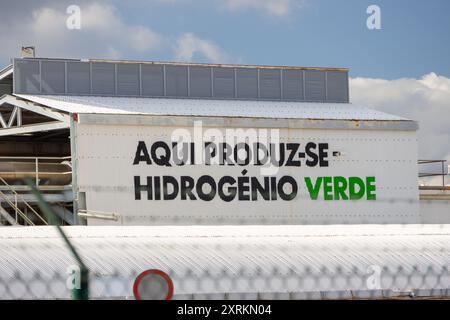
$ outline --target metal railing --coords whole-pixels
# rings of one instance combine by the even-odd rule
[[[24,177],[34,179],[33,183],[38,187],[43,178],[60,174],[63,175],[69,172],[62,172],[42,171],[43,164],[59,164],[65,162],[70,166],[71,156],[59,157],[44,157],[22,156],[0,156],[0,162],[11,162],[30,163],[23,168],[19,166],[19,170],[15,170],[15,166],[7,166],[0,173],[0,202],[3,202],[15,211],[10,214],[17,224],[20,217],[26,225],[35,225],[36,220],[40,224],[48,225],[48,223],[41,214],[26,201],[22,193],[24,192],[29,193],[31,191],[28,186],[22,185]],[[2,217],[9,213],[3,208],[2,213]],[[38,219],[30,219],[30,214]],[[19,181],[20,186],[14,182]],[[12,219],[7,219],[10,224]]]
[[[419,188],[423,190],[429,189],[436,190],[436,189],[443,190],[448,190],[450,189],[447,185],[446,187],[445,178],[448,174],[446,171],[446,164],[447,160],[419,160],[418,162],[419,166],[421,165],[425,165],[440,164],[439,169],[439,171],[427,172],[420,172],[420,169],[419,172],[419,178],[437,177],[441,177],[442,179],[441,180],[442,184],[441,185],[429,186],[420,186]]]
[[[33,213],[43,224],[48,225],[48,223],[29,203],[24,199],[22,195],[16,192],[13,187],[8,184],[1,176],[0,181],[4,186],[6,186],[8,191],[10,191],[16,201],[12,202],[9,195],[0,190],[0,197],[14,209],[16,214],[16,223],[19,215],[28,225],[35,225],[22,210],[18,207],[18,200],[25,205],[25,207]]]
[[[43,163],[60,163],[64,161],[70,162],[71,160],[71,156],[57,157],[42,157],[20,156],[16,157],[14,156],[0,156],[0,162],[7,160],[22,160],[26,162],[34,163],[34,171],[33,169],[36,186],[40,185],[39,184],[40,171],[39,170],[39,165]],[[30,172],[14,172],[17,174],[27,174]]]

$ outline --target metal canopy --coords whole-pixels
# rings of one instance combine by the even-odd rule
[[[69,115],[59,111],[27,101],[18,98],[10,95],[3,95],[0,99],[0,107],[5,106],[11,106],[11,111],[8,118],[0,110],[0,136],[5,136],[23,134],[27,134],[37,132],[65,129],[70,128],[70,120]],[[22,115],[23,111],[29,111],[43,116],[49,118],[49,122],[43,122],[28,124],[23,123]]]
[[[15,95],[19,97],[62,112],[85,114],[160,115],[187,116],[239,117],[254,118],[295,119],[342,120],[369,120],[392,121],[412,121],[408,119],[369,109],[359,105],[349,104],[301,102],[267,101],[210,100],[192,99],[146,98],[124,97],[96,96],[37,95]]]
[[[185,99],[121,97],[90,96],[16,95],[19,97],[62,112],[79,114],[79,122],[95,124],[160,125],[192,125],[193,121],[202,120],[207,126],[232,126],[232,124],[242,127],[255,126],[300,128],[345,129],[417,130],[418,125],[415,121],[373,110],[361,106],[350,104],[316,103],[310,102],[260,101]]]

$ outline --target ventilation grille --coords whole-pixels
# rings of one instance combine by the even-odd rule
[[[324,69],[229,66],[195,65],[152,63],[144,63],[86,62],[74,60],[14,59],[14,92],[18,94],[51,94],[111,96],[176,97],[193,98],[297,101],[334,102],[348,102],[348,72],[344,69]]]

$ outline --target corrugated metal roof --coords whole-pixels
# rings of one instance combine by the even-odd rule
[[[123,97],[85,96],[25,95],[16,93],[16,96],[62,111],[72,113],[101,114],[135,114],[158,115],[189,116],[246,117],[256,118],[319,119],[344,120],[370,120],[403,121],[407,119],[351,104],[339,103],[290,102],[272,101],[221,100],[191,99],[149,98]]]
[[[173,278],[176,297],[214,297],[223,298],[225,294],[254,298],[256,293],[289,295],[292,299],[306,293],[361,292],[369,290],[366,283],[372,266],[382,268],[380,290],[410,289],[424,290],[429,294],[448,290],[450,283],[450,225],[367,225],[357,226],[332,225],[326,226],[240,226],[208,227],[204,226],[160,227],[68,227],[64,228],[91,271],[91,297],[98,298],[115,296],[122,297],[130,296],[134,277],[143,270],[157,268],[166,272]],[[53,227],[6,227],[0,229],[0,285],[31,278],[38,270],[40,279],[49,279],[57,273],[62,275],[61,283],[65,283],[66,268],[74,262]],[[59,290],[41,293],[41,297],[52,297],[67,298],[70,292],[63,286]],[[119,281],[122,285],[112,293],[110,286],[112,281]],[[7,297],[14,296],[14,292],[0,290],[0,296]],[[39,295],[26,291],[22,296],[35,298]]]

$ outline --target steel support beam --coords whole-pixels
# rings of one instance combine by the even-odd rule
[[[0,126],[1,124],[2,128],[6,128],[8,127],[6,121],[4,119],[2,114],[1,113],[0,111]]]
[[[7,104],[13,106],[9,119],[6,121],[2,114],[0,112],[0,126],[3,127],[0,131],[0,136],[16,135],[44,131],[49,131],[62,129],[66,129],[70,127],[70,118],[68,114],[63,113],[23,100],[10,95],[3,95],[0,99],[0,105]],[[49,122],[25,125],[22,125],[22,109],[30,111],[47,117],[54,121]],[[16,126],[13,125],[15,121]]]
[[[7,125],[7,126],[9,129],[12,125],[17,116],[17,114],[19,107],[15,106],[12,111],[9,119]]]
[[[70,115],[66,114],[47,107],[41,106],[32,102],[26,101],[10,95],[5,95],[0,98],[0,106],[6,103],[24,109],[50,118],[56,120],[69,123]]]
[[[1,129],[0,132],[0,136],[5,136],[22,134],[26,134],[35,132],[50,131],[52,130],[67,129],[70,127],[69,123],[62,122],[58,122],[54,121],[56,122],[51,122],[35,124],[31,125],[25,125],[20,127],[16,127]]]
[[[4,208],[3,208],[0,203],[0,214],[9,224],[14,226],[19,225],[16,222]]]

